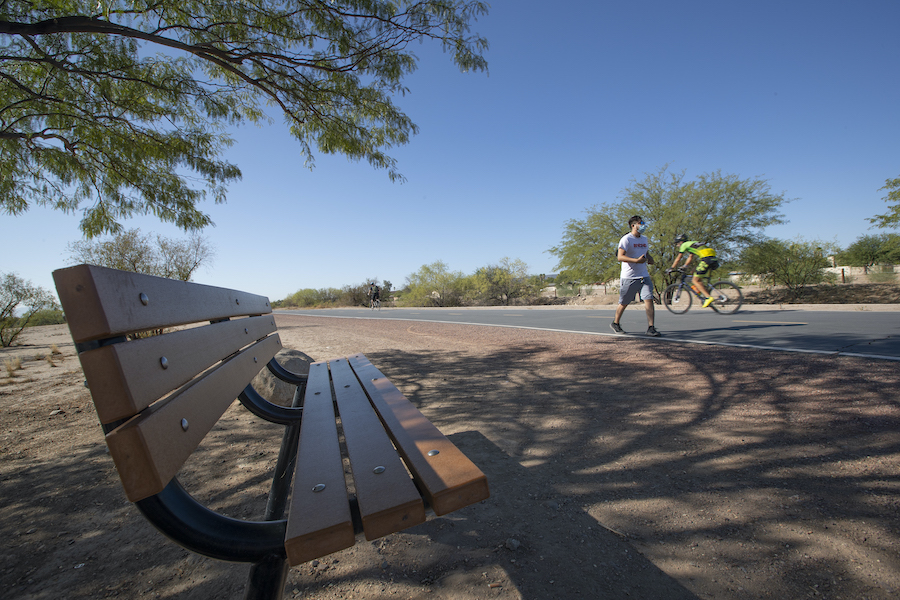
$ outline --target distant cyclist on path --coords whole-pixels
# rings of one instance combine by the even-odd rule
[[[380,300],[380,287],[373,283],[369,289],[370,302],[370,306],[374,306],[375,302]]]

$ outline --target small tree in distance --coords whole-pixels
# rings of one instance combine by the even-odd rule
[[[478,269],[474,276],[474,285],[481,300],[489,304],[495,304],[510,305],[512,300],[536,293],[528,274],[528,265],[519,259],[512,260],[505,256],[499,263]]]
[[[465,277],[462,272],[450,272],[448,265],[439,260],[423,266],[416,272],[407,277],[408,292],[403,296],[403,304],[409,306],[432,306],[447,307],[460,306],[464,297]]]
[[[47,309],[58,309],[58,305],[53,295],[49,292],[11,273],[0,275],[0,346],[7,347],[12,345],[25,327],[29,325],[36,314]]]
[[[214,251],[205,237],[195,234],[186,240],[173,240],[160,235],[142,234],[139,229],[130,229],[105,240],[82,240],[69,244],[68,249],[73,263],[85,263],[117,269],[188,281],[201,266],[208,266],[214,256]]]
[[[881,234],[879,235],[869,235],[861,236],[843,251],[838,254],[838,258],[842,264],[860,267],[868,267],[879,263],[888,264],[896,264],[900,259],[900,234]]]
[[[790,296],[795,297],[801,295],[805,286],[821,283],[828,278],[825,269],[828,265],[827,256],[835,253],[837,249],[834,244],[815,241],[807,241],[800,238],[794,241],[771,239],[746,247],[742,253],[739,261],[742,268],[746,273],[759,276],[761,280],[766,281],[773,285],[782,285],[786,287]]]

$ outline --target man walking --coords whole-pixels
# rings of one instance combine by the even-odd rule
[[[629,219],[630,233],[622,237],[618,244],[617,259],[621,264],[620,296],[619,301],[611,327],[615,333],[621,334],[625,333],[620,324],[620,320],[628,304],[640,293],[640,298],[644,303],[648,321],[647,335],[657,337],[661,335],[654,326],[655,309],[653,299],[653,287],[648,268],[654,261],[649,252],[649,243],[646,237],[642,235],[647,227],[641,216],[635,215]]]

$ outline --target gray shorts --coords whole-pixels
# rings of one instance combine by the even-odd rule
[[[642,278],[624,278],[620,280],[620,290],[619,303],[624,306],[629,305],[635,298],[638,293],[640,293],[640,299],[644,301],[653,299],[653,289],[651,277],[644,277]]]

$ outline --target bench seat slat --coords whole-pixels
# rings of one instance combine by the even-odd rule
[[[451,442],[361,353],[348,358],[400,453],[403,457],[417,484],[436,515],[442,515],[488,498],[489,492],[487,480],[483,472],[475,465]]]
[[[186,383],[199,373],[229,356],[243,347],[276,331],[274,318],[270,315],[222,322],[102,347],[82,352],[79,358],[101,423],[107,424],[136,414],[164,395]]]
[[[303,412],[285,543],[289,564],[294,566],[349,547],[355,543],[355,534],[351,516],[336,423],[327,362],[319,362],[310,365],[303,405]]]
[[[267,297],[239,291],[89,265],[80,265],[54,271],[53,277],[75,344],[134,332],[157,329],[202,321],[215,321],[236,316],[270,314],[271,310]]]
[[[260,341],[227,360],[171,396],[152,405],[140,414],[116,428],[107,435],[107,442],[129,500],[135,502],[161,491],[256,373],[281,349],[280,337],[276,333]],[[183,419],[188,426],[183,427]]]
[[[334,388],[334,392],[343,429],[366,539],[372,540],[424,522],[426,518],[423,501],[345,357],[329,361]]]

